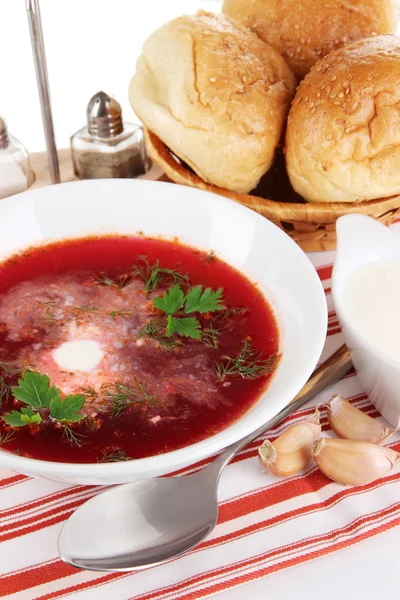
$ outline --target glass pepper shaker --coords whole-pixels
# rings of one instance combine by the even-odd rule
[[[148,160],[145,147],[142,127],[122,120],[122,108],[115,99],[101,91],[94,95],[87,106],[87,125],[81,129],[71,137],[71,148],[74,171],[76,176],[81,179],[124,178],[133,178],[143,174],[148,170]]]
[[[19,193],[29,188],[35,182],[35,176],[30,164],[29,154],[24,146],[13,136],[8,131],[6,123],[2,117],[0,117],[0,199]]]

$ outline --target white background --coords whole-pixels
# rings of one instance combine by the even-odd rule
[[[171,19],[184,13],[189,14],[199,8],[220,11],[220,3],[215,0],[40,0],[41,9],[57,147],[68,147],[70,136],[83,126],[86,120],[86,106],[92,95],[101,90],[115,96],[122,106],[125,120],[136,120],[127,98],[128,86],[135,69],[136,60],[140,53],[142,43],[154,29]],[[0,0],[0,114],[5,117],[10,131],[32,152],[41,150],[45,148],[25,4],[25,0]]]

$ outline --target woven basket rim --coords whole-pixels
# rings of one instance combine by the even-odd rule
[[[147,149],[151,157],[164,171],[167,176],[174,182],[198,188],[227,197],[248,207],[258,212],[269,219],[291,222],[312,222],[322,224],[331,223],[341,216],[350,213],[360,213],[369,215],[375,218],[385,214],[389,211],[400,206],[400,195],[390,197],[355,203],[302,203],[282,202],[260,197],[237,193],[208,183],[175,159],[171,151],[155,133],[145,127],[144,132]]]

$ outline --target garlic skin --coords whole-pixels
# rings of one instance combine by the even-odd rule
[[[258,450],[260,459],[263,466],[268,472],[281,476],[288,476],[293,475],[301,471],[309,462],[311,458],[312,444],[320,437],[321,431],[321,427],[319,419],[320,414],[317,408],[314,415],[299,423],[292,425],[280,436],[273,442],[266,440]]]
[[[339,437],[352,440],[369,442],[378,444],[383,442],[396,432],[398,431],[399,427],[395,429],[389,429],[377,420],[365,414],[350,403],[342,395],[336,395],[331,398],[327,405],[327,415],[331,428]]]
[[[312,450],[313,459],[320,470],[329,478],[344,485],[362,485],[367,484],[387,474],[400,460],[400,454],[390,449],[367,442],[341,439],[334,439],[322,437],[314,443]]]

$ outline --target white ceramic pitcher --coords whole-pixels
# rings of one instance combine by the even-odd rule
[[[332,295],[335,309],[341,325],[344,336],[360,381],[370,399],[382,415],[393,425],[397,425],[400,415],[400,363],[394,360],[378,349],[364,337],[363,333],[355,329],[350,320],[343,302],[343,294],[346,283],[353,271],[364,264],[379,260],[400,260],[400,236],[373,219],[362,214],[351,214],[339,218],[337,222],[337,250],[332,279]]]

